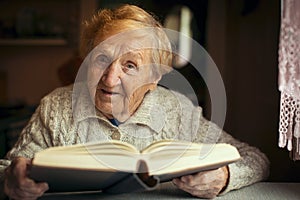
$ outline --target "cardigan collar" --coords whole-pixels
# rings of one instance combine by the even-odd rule
[[[159,132],[163,127],[165,122],[166,114],[164,111],[164,109],[159,100],[159,93],[158,89],[148,92],[145,96],[141,104],[133,115],[126,121],[119,125],[134,124],[139,124],[147,126],[154,130],[154,131]],[[75,123],[78,123],[92,118],[96,118],[103,121],[110,123],[108,119],[98,110],[95,107],[90,97],[86,84],[80,83],[76,83],[73,88],[72,100],[72,104],[73,116]]]

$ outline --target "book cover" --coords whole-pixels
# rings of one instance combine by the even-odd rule
[[[100,191],[112,193],[116,193],[133,192],[143,190],[154,190],[159,183],[169,181],[174,178],[207,170],[215,169],[227,165],[241,158],[236,148],[228,144],[199,144],[175,141],[162,141],[154,143],[143,150],[139,151],[132,145],[118,141],[111,141],[107,142],[102,142],[60,147],[53,147],[37,153],[33,159],[29,177],[38,182],[47,182],[49,185],[49,192],[95,191]]]

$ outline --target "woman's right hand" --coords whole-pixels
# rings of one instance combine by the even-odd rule
[[[48,184],[46,183],[37,183],[33,180],[28,177],[29,171],[29,167],[31,164],[31,160],[26,158],[20,157],[18,157],[12,161],[11,165],[6,168],[5,173],[4,191],[6,195],[10,197],[12,199],[19,200],[17,199],[27,200],[31,200],[36,199],[41,196],[42,196],[44,192],[48,190]]]

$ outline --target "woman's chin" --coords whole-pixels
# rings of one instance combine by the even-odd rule
[[[121,122],[123,122],[127,120],[130,116],[129,112],[125,111],[124,109],[118,108],[112,108],[111,106],[107,107],[103,105],[97,105],[96,108],[106,117],[110,119],[114,118]]]

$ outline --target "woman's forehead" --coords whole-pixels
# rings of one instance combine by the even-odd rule
[[[127,41],[122,40],[123,41],[113,41],[107,42],[109,41],[100,44],[94,49],[96,53],[97,52],[104,52],[112,54],[116,54],[120,55],[127,54],[131,55],[140,54],[145,52],[145,49],[143,44],[136,41],[129,40]]]
[[[118,57],[124,55],[129,55],[133,56],[136,55],[142,55],[146,53],[144,52],[149,52],[150,49],[150,51],[154,48],[150,46],[154,43],[150,41],[149,38],[145,37],[145,35],[140,32],[138,33],[135,31],[126,32],[128,31],[120,33],[119,33],[108,38],[103,41],[94,48],[93,52],[97,54],[98,53],[105,53],[113,55]]]

